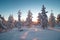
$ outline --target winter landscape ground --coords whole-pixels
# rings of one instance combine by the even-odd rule
[[[23,29],[22,27],[23,31],[21,31],[17,28],[13,28],[13,29],[9,31],[4,33],[0,33],[0,40],[60,40],[60,28],[56,27],[58,28],[54,27],[56,28],[50,28],[50,27],[47,29],[43,29],[39,26],[34,26],[30,28],[23,27]]]

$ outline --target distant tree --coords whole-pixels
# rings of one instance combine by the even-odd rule
[[[59,25],[60,27],[60,14],[58,14],[57,17],[57,25]]]
[[[38,13],[38,23],[40,26],[41,22],[41,13]]]
[[[3,21],[4,19],[5,18],[1,16],[1,13],[0,16],[0,21]]]
[[[18,20],[20,23],[21,19],[21,13],[19,9],[18,14]]]
[[[49,25],[52,27],[54,27],[56,23],[54,14],[52,12],[49,19]]]
[[[0,29],[3,28],[2,23],[1,25],[2,21],[1,17],[2,18],[0,13]]]
[[[14,26],[14,20],[13,15],[10,15],[8,18],[8,26],[9,28],[13,28]]]
[[[21,11],[19,9],[18,14],[18,21],[16,25],[20,30],[22,24],[21,23]]]
[[[26,20],[28,26],[31,26],[32,22],[32,14],[30,10],[29,9],[28,14]]]
[[[0,13],[0,17],[1,19],[1,15]]]
[[[13,14],[12,16],[11,14],[8,18],[8,21],[12,23],[13,22],[14,22]]]
[[[43,29],[47,28],[48,20],[48,18],[46,14],[47,12],[44,10],[46,9],[43,4],[42,8],[41,12],[42,10],[41,17],[42,15],[41,20],[41,25],[43,28]]]
[[[0,28],[5,29],[7,29],[6,24],[6,20],[4,19],[5,18],[0,15]]]

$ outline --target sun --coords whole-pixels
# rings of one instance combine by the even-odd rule
[[[37,19],[38,18],[32,18],[33,23],[34,22],[38,22]]]

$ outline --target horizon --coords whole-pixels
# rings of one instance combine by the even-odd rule
[[[52,9],[54,14],[54,15],[56,18],[59,13],[60,15],[60,7],[59,9],[60,5],[57,4],[60,4],[60,0],[0,0],[0,13],[3,17],[4,16],[5,19],[8,20],[9,15],[12,14],[15,20],[18,20],[18,14],[17,14],[19,9],[20,11],[21,9],[21,20],[26,20],[26,18],[28,14],[28,10],[32,10],[31,11],[33,15],[31,16],[33,16],[32,21],[37,21],[37,17],[39,12],[41,13],[43,3],[46,8],[46,11],[48,11],[47,15],[49,19],[49,17]]]

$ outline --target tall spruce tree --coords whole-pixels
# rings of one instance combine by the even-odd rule
[[[41,25],[43,28],[43,29],[47,28],[48,20],[47,14],[46,16],[47,11],[44,10],[46,9],[43,4],[42,8],[41,12],[42,10],[41,14],[42,18],[41,19]]]

